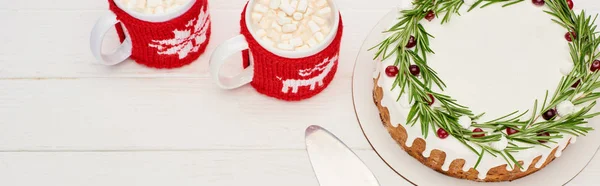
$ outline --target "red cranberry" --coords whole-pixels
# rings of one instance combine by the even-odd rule
[[[408,49],[415,47],[417,43],[416,38],[414,36],[410,36],[410,37],[406,46],[406,48],[410,48]]]
[[[510,135],[514,134],[519,132],[519,131],[513,128],[507,128],[506,131],[507,134]]]
[[[596,72],[596,71],[600,70],[600,60],[595,60],[592,64],[590,69],[592,72]]]
[[[435,103],[435,99],[433,95],[432,94],[428,94],[428,98],[429,97],[431,101],[428,101],[429,106],[433,105]]]
[[[435,12],[434,14],[433,10],[430,10],[425,17],[425,19],[429,20],[427,21],[432,21],[435,17]]]
[[[532,0],[532,3],[537,6],[543,6],[545,4],[544,0]]]
[[[548,132],[543,132],[545,133],[541,133],[536,136],[550,136],[550,133]],[[545,140],[538,140],[538,142],[542,143],[546,143],[549,141]]]
[[[420,67],[416,65],[410,65],[409,70],[412,75],[417,76],[420,74]]]
[[[573,1],[571,0],[567,0],[568,7],[571,9],[573,9],[574,5]]]
[[[385,71],[386,75],[390,77],[396,77],[397,73],[398,75],[399,70],[397,66],[390,65],[392,66],[388,66]]]
[[[565,39],[570,42],[571,42],[575,39],[577,38],[577,34],[573,31],[569,32],[565,34]]]
[[[557,111],[555,109],[551,109],[549,110],[544,113],[543,113],[542,117],[546,120],[548,121],[553,119],[557,114]]]
[[[577,80],[571,87],[573,88],[577,88],[581,82],[581,80]]]
[[[437,130],[437,134],[439,138],[444,139],[448,137],[449,135],[447,131],[442,128],[440,128]]]
[[[485,132],[480,128],[477,128],[473,130],[473,133],[481,133],[483,134],[473,134],[472,137],[474,138],[478,138],[483,137],[486,135],[483,133],[481,132]]]

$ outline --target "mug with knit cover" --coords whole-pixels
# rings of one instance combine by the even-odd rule
[[[120,0],[108,0],[111,12],[107,15],[98,20],[92,31],[90,42],[92,52],[100,64],[109,65],[114,65],[122,62],[130,57],[138,63],[149,67],[158,68],[178,68],[189,64],[196,60],[205,50],[208,44],[211,33],[211,24],[207,0],[191,0],[176,11],[166,13],[158,15],[151,15],[139,13],[128,9],[120,3],[114,2]],[[107,54],[102,53],[102,41],[107,31],[115,25],[121,44],[113,53]]]
[[[211,57],[210,64],[210,71],[214,81],[220,87],[224,89],[234,89],[249,83],[255,89],[262,94],[279,99],[289,101],[297,101],[313,97],[323,91],[330,83],[334,77],[337,70],[341,42],[343,31],[343,25],[341,16],[334,16],[334,20],[331,33],[325,39],[325,41],[318,46],[306,51],[285,51],[263,44],[261,40],[255,37],[250,19],[250,10],[253,6],[255,0],[249,0],[241,15],[241,34],[225,42],[215,49]],[[243,53],[243,67],[245,68],[240,74],[235,77],[230,78],[221,76],[220,73],[224,64],[226,59],[239,52]],[[339,12],[332,0],[329,1],[333,12]]]

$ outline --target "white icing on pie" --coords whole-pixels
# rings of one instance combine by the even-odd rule
[[[461,11],[462,16],[454,15],[451,21],[441,26],[439,18],[430,23],[426,21],[422,22],[427,31],[436,37],[430,40],[431,47],[436,53],[428,56],[428,63],[449,87],[443,93],[457,99],[459,103],[469,107],[475,114],[488,113],[478,121],[488,121],[517,110],[525,111],[532,108],[535,98],[542,102],[546,89],[552,94],[562,76],[560,69],[566,61],[570,61],[568,45],[564,37],[566,30],[551,21],[551,16],[543,12],[544,8],[535,7],[528,2],[524,2],[505,8],[495,5],[481,9],[477,8],[471,12]],[[410,109],[397,102],[400,89],[391,87],[395,79],[385,75],[385,68],[394,63],[395,57],[382,61],[376,72],[380,75],[378,84],[385,91],[381,104],[389,109],[391,122],[394,127],[401,123],[407,132],[406,146],[410,147],[416,138],[423,138],[419,124],[412,126],[405,125],[407,115]],[[445,151],[446,159],[441,169],[447,172],[453,160],[464,159],[466,163],[462,170],[467,171],[477,163],[478,156],[453,137],[439,139],[431,130],[426,140],[426,148],[422,156],[429,157],[433,148]],[[526,170],[537,156],[543,157],[536,163],[536,169],[541,167],[553,149],[558,148],[554,156],[559,157],[569,141],[574,144],[577,138],[568,134],[563,134],[563,138],[548,144],[552,148],[547,148],[539,146],[513,154],[516,159],[525,162],[523,166]],[[485,179],[488,171],[493,168],[507,163],[501,156],[494,157],[486,153],[477,168],[480,179]],[[528,146],[517,142],[513,142],[522,146]],[[525,117],[530,117],[528,113]]]

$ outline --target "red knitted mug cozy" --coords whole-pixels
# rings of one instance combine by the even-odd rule
[[[249,51],[248,50],[243,51],[243,64],[246,69],[250,64],[250,56],[248,51],[252,52],[252,62],[254,66],[254,74],[251,85],[260,93],[283,100],[292,101],[297,101],[313,97],[323,91],[330,83],[334,77],[337,70],[341,40],[343,33],[343,27],[341,15],[338,29],[335,38],[329,46],[315,55],[295,59],[282,57],[275,54],[262,47],[251,34],[246,24],[245,17],[246,8],[245,8],[240,22],[241,28],[241,33],[245,38],[249,46]]]
[[[108,0],[110,9],[117,17],[120,22],[116,26],[117,32],[122,43],[126,36],[122,24],[124,25],[132,42],[132,51],[131,58],[140,64],[156,68],[178,68],[189,64],[196,60],[205,50],[209,42],[211,31],[211,27],[210,16],[208,10],[208,4],[207,0],[197,0],[188,11],[178,17],[165,22],[160,22],[156,23],[144,21],[133,17],[117,6],[113,0]]]

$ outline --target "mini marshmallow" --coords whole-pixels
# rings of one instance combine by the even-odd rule
[[[282,31],[282,27],[279,25],[275,23],[272,23],[271,28],[275,29],[273,30],[278,32],[281,33]]]
[[[288,15],[290,16],[295,12],[295,8],[294,8],[288,4],[283,4],[283,2],[280,6],[280,9]]]
[[[309,7],[309,9],[308,7],[305,13],[305,17],[313,14],[314,12],[314,10],[313,9]]]
[[[282,31],[285,33],[291,33],[297,30],[297,24],[285,24],[284,26],[283,24]]]
[[[131,9],[135,8],[135,7],[137,4],[137,0],[126,0],[122,2],[126,5],[127,9]]]
[[[307,41],[307,42],[310,48],[311,47],[312,48],[317,46],[318,44],[318,42],[314,39],[312,38]]]
[[[296,9],[296,11],[301,13],[305,13],[308,7],[308,0],[300,0]]]
[[[254,8],[254,11],[262,13],[267,13],[269,9],[266,7],[260,4],[256,4]]]
[[[270,39],[267,37],[263,37],[262,40],[264,43],[265,44],[268,46],[273,46],[274,44],[274,42]]]
[[[556,106],[556,109],[558,113],[561,117],[564,117],[569,115],[575,113],[575,105],[571,102],[567,100],[564,101],[560,103]]]
[[[291,34],[285,34],[281,35],[281,40],[284,41],[288,41],[293,38],[293,35]]]
[[[259,25],[262,29],[266,29],[270,27],[271,25],[271,24],[270,20],[263,17],[263,19],[258,23]]]
[[[326,0],[319,0],[316,2],[316,6],[321,7],[323,7],[327,5],[328,4]]]
[[[286,17],[287,16],[285,12],[281,11],[278,11],[277,14],[278,17],[281,18]]]
[[[258,29],[260,30],[256,31],[256,36],[260,38],[264,37],[265,35],[266,37],[267,32],[263,29]]]
[[[316,32],[314,35],[316,40],[320,42],[323,42],[325,37],[324,37],[323,33],[319,32]]]
[[[146,6],[150,8],[154,8],[159,6],[162,5],[162,0],[147,0],[147,2]]]
[[[290,6],[295,10],[297,9],[298,5],[298,1],[297,0],[293,0],[290,2]]]
[[[146,0],[137,0],[136,3],[136,8],[143,9],[147,8],[146,7]]]
[[[269,8],[274,9],[272,10],[277,10],[279,7],[281,3],[281,0],[271,0],[270,5],[269,3]]]
[[[312,20],[319,24],[319,25],[323,25],[327,23],[326,20],[318,16],[314,15],[312,16]]]
[[[294,20],[299,21],[303,19],[303,14],[298,12],[294,13],[293,16]]]
[[[296,50],[306,50],[310,49],[309,46],[305,45],[300,46],[302,47],[297,47]]]
[[[263,14],[257,13],[252,13],[251,18],[252,16],[252,20],[256,23],[257,23],[263,18]]]
[[[301,38],[294,38],[290,40],[290,45],[295,46],[293,47],[298,47],[304,44],[303,43],[303,42]]]
[[[285,43],[281,43],[277,45],[278,48],[284,50],[292,51],[294,48],[292,45]]]
[[[287,17],[279,17],[278,21],[276,21],[280,24],[278,25],[282,25],[282,26],[286,24],[290,24],[292,23],[292,19],[291,19]]]
[[[314,33],[318,32],[321,29],[319,25],[317,25],[317,23],[311,20],[311,21],[308,22],[308,25],[311,31]]]
[[[161,6],[157,6],[154,11],[155,14],[161,14],[165,12],[165,9]]]
[[[503,135],[502,135],[499,141],[497,141],[490,143],[490,147],[498,151],[502,151],[508,147],[508,139]]]
[[[321,31],[324,35],[328,35],[331,31],[332,30],[328,27],[330,26],[324,25],[321,27]]]
[[[267,33],[267,37],[271,38],[274,41],[280,41],[281,34],[279,34],[281,33],[274,30],[268,30]]]
[[[321,15],[330,15],[332,10],[331,9],[330,7],[326,7],[318,11],[318,14]]]

